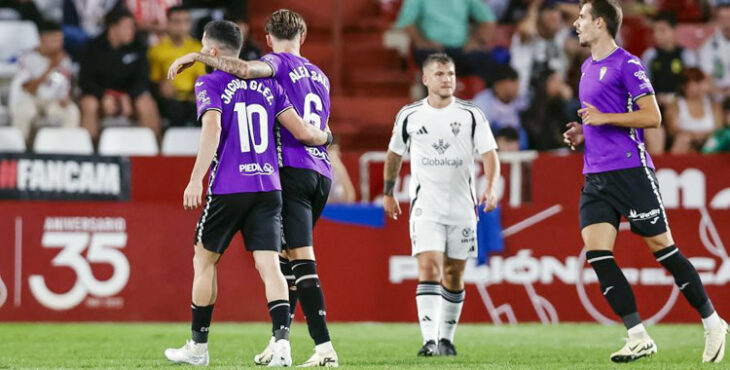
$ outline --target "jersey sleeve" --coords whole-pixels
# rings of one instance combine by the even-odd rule
[[[195,92],[197,111],[197,118],[199,122],[202,118],[204,113],[209,110],[216,110],[222,113],[222,103],[220,98],[220,94],[217,87],[212,79],[210,79],[209,74],[198,78],[195,84]]]
[[[265,55],[260,60],[267,64],[271,67],[273,72],[271,77],[275,77],[277,75],[278,71],[280,68],[284,63],[283,59],[278,55],[274,53],[270,53]]]
[[[407,128],[407,119],[410,114],[405,114],[404,111],[406,109],[401,109],[397,115],[396,118],[390,141],[388,146],[388,150],[400,156],[404,155],[407,150],[408,135]]]
[[[636,57],[632,57],[627,59],[626,59],[621,67],[621,75],[623,84],[630,94],[634,102],[645,95],[654,95],[654,90],[646,70],[642,62]]]
[[[497,145],[489,124],[481,109],[475,107],[471,109],[474,119],[473,141],[475,150],[480,155],[493,150],[497,149]]]
[[[274,96],[274,106],[277,118],[281,113],[293,107],[286,94],[284,90],[279,83],[272,79],[272,84]]]

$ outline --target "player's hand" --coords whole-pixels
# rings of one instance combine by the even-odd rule
[[[402,213],[400,208],[399,203],[393,196],[383,196],[383,204],[386,215],[390,218],[397,220],[399,215]]]
[[[196,208],[202,204],[202,196],[203,188],[201,182],[190,181],[188,184],[184,192],[183,206],[185,210],[192,210]]]
[[[180,73],[186,69],[191,67],[195,63],[196,59],[196,53],[189,53],[185,55],[176,59],[171,65],[168,70],[167,78],[171,80],[173,79]]]
[[[577,111],[578,114],[581,118],[584,124],[598,126],[608,123],[606,119],[606,115],[598,110],[596,107],[586,102],[582,103],[587,107],[582,108]]]
[[[575,122],[571,122],[565,126],[569,129],[563,133],[563,138],[565,143],[571,147],[571,150],[575,150],[575,147],[581,144],[584,138],[583,133],[582,127],[579,123]]]
[[[483,205],[485,213],[493,210],[497,207],[498,201],[496,190],[492,187],[485,189],[484,193],[480,196],[479,201],[480,205]]]

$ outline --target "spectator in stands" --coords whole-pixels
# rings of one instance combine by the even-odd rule
[[[63,0],[63,18],[64,45],[67,51],[74,60],[78,60],[85,44],[91,39],[95,38],[104,31],[104,16],[115,9],[121,8],[124,4],[119,0]]]
[[[72,65],[70,59],[63,50],[63,36],[60,24],[44,21],[39,24],[40,44],[37,49],[22,55],[19,61],[19,69],[11,82],[10,97],[10,110],[13,124],[21,130],[28,141],[33,125],[46,124],[54,124],[66,127],[79,127],[79,111],[77,106],[72,102],[70,93],[72,82]]]
[[[565,77],[569,63],[569,58],[579,47],[569,28],[564,21],[564,6],[560,6],[558,2],[551,0],[535,0],[530,4],[527,15],[518,25],[517,30],[513,36],[510,50],[512,67],[518,72],[520,79],[520,94],[529,96],[539,81],[538,76],[547,75],[546,71],[556,72]]]
[[[720,98],[730,96],[730,0],[717,0],[714,12],[714,17],[717,30],[704,44],[700,49],[699,54],[701,67],[705,74],[712,77],[712,82],[713,92]]]
[[[43,19],[36,6],[32,0],[0,0],[0,21],[31,21],[39,25],[42,19]]]
[[[243,45],[239,55],[240,59],[249,61],[260,59],[262,55],[260,47],[252,40],[250,32],[250,26],[248,18],[245,12],[238,12],[236,13],[229,14],[227,18],[238,25],[243,37]]]
[[[522,127],[520,115],[527,107],[527,99],[518,95],[519,89],[519,80],[517,72],[508,65],[500,65],[493,72],[491,78],[491,89],[486,89],[477,94],[473,99],[473,103],[479,107],[484,113],[489,122],[493,132],[498,132],[500,129],[509,127],[519,133],[520,143],[520,149],[527,149],[528,142],[526,133]]]
[[[702,149],[702,153],[707,153],[730,152],[730,96],[724,100],[722,107],[723,109],[723,117],[724,123],[723,127],[715,132],[706,142]]]
[[[520,150],[520,144],[519,135],[518,131],[511,127],[506,127],[496,131],[495,135],[495,139],[498,147],[498,152],[514,152]]]
[[[680,95],[674,104],[667,106],[665,120],[668,133],[673,140],[671,150],[672,154],[680,154],[698,150],[712,133],[721,127],[722,121],[721,107],[711,99],[709,82],[704,73],[699,68],[686,68],[682,74],[683,79],[680,91]]]
[[[163,37],[158,44],[149,49],[148,54],[150,69],[150,79],[154,84],[162,117],[166,119],[171,126],[178,126],[188,124],[194,125],[196,121],[196,107],[194,97],[194,84],[197,78],[205,74],[205,66],[201,64],[196,64],[184,71],[175,80],[166,80],[167,70],[175,59],[188,53],[201,51],[201,43],[190,36],[192,25],[190,14],[186,7],[173,7],[168,10],[168,28],[167,36]]]
[[[88,129],[93,138],[98,138],[100,112],[103,117],[121,116],[128,119],[134,114],[140,124],[153,130],[159,137],[160,129],[160,121],[157,106],[149,91],[149,67],[146,56],[146,48],[140,38],[136,37],[136,28],[132,14],[125,9],[119,9],[111,12],[106,16],[107,30],[95,39],[88,43],[81,61],[79,85],[83,96],[80,101],[82,116],[82,126]]]
[[[487,82],[489,69],[493,62],[489,47],[489,43],[494,30],[495,17],[489,8],[480,0],[451,0],[447,1],[411,0],[405,0],[402,5],[398,19],[395,26],[403,29],[411,39],[414,60],[420,66],[428,55],[437,52],[444,52],[455,60],[458,75],[478,75]],[[474,20],[477,24],[475,33],[470,34],[470,20]]]
[[[675,35],[676,14],[668,12],[661,12],[654,18],[653,27],[653,37],[655,46],[648,49],[641,56],[650,78],[660,104],[670,103],[674,99],[674,94],[678,91],[681,80],[681,75],[684,67],[697,67],[697,57],[693,51],[684,48],[677,43]]]
[[[529,136],[530,148],[541,151],[565,148],[562,134],[565,130],[565,123],[579,120],[576,112],[580,108],[580,104],[575,98],[574,91],[557,72],[546,71],[538,80],[540,81],[535,88],[534,98],[528,109],[523,116],[523,124]]]
[[[356,195],[355,188],[344,164],[341,158],[341,152],[338,140],[335,140],[328,148],[328,153],[333,172],[333,176],[330,193],[329,194],[328,203],[354,203],[356,200]]]

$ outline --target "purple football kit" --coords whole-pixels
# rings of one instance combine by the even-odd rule
[[[278,83],[272,79],[243,80],[224,72],[217,70],[199,78],[195,84],[198,120],[202,121],[204,114],[209,111],[219,111],[221,116],[221,130],[219,144],[210,171],[206,202],[196,229],[196,243],[202,243],[206,249],[222,254],[237,231],[242,232],[247,250],[278,250],[280,237],[281,186],[277,162],[277,152],[274,133],[276,116],[293,107]]]
[[[283,200],[282,217],[285,248],[295,248],[313,245],[312,231],[327,201],[331,186],[332,172],[326,146],[308,147],[297,141],[291,133],[278,125],[278,141],[280,173]],[[330,85],[329,80],[322,70],[305,58],[289,53],[270,53],[261,58],[273,69],[273,76],[283,88],[293,106],[304,121],[314,125],[324,131],[330,115]]]
[[[607,222],[618,228],[622,214],[629,222],[632,231],[643,236],[653,236],[666,232],[668,224],[662,203],[652,160],[645,147],[643,129],[617,126],[609,123],[601,126],[583,125],[585,146],[583,171],[585,178],[580,204],[580,218],[581,228],[598,223]],[[591,56],[582,64],[579,94],[582,108],[587,102],[603,113],[628,113],[639,109],[637,101],[643,97],[654,94],[654,90],[640,59],[620,47],[604,58],[596,61]]]

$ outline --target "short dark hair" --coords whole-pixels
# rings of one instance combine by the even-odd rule
[[[175,6],[168,8],[167,13],[167,17],[169,18],[172,14],[180,12],[189,12],[189,8],[185,6],[181,5],[177,6]]]
[[[296,12],[286,9],[279,9],[273,13],[268,19],[264,27],[265,32],[281,40],[293,40],[298,35],[306,34],[307,27],[303,18]]]
[[[105,15],[105,23],[107,28],[115,25],[119,23],[126,18],[130,18],[134,19],[133,15],[127,8],[123,7],[119,7],[112,10]]]
[[[654,22],[664,22],[668,23],[674,29],[677,24],[677,17],[675,12],[667,11],[662,11],[657,14],[657,15],[653,17]]]
[[[207,23],[204,28],[204,34],[209,38],[220,44],[224,47],[237,54],[239,53],[243,43],[241,32],[238,26],[234,22],[221,20],[219,21],[212,21]]]
[[[602,18],[606,24],[608,32],[613,38],[617,37],[619,29],[621,25],[623,16],[621,7],[616,0],[581,0],[580,5],[581,7],[587,4],[591,4],[591,14],[594,19]]]
[[[39,34],[54,32],[61,32],[62,28],[60,24],[56,22],[47,20],[42,20],[44,21],[39,22],[37,26]]]
[[[426,68],[429,65],[433,63],[446,64],[450,64],[455,65],[454,61],[451,57],[444,53],[435,53],[427,56],[423,63],[422,68]]]
[[[519,141],[519,133],[515,128],[511,127],[505,127],[498,130],[495,135],[495,138],[503,137],[505,139],[511,141]]]
[[[491,79],[492,84],[493,84],[499,81],[506,80],[514,81],[519,79],[517,71],[507,64],[502,64],[504,65],[500,65],[495,69]]]

